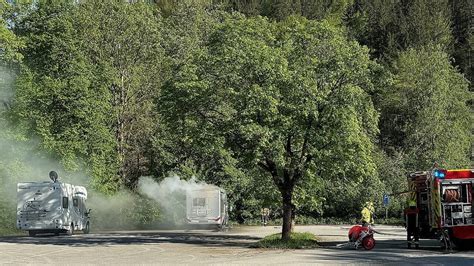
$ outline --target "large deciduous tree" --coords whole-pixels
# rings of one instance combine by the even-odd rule
[[[56,4],[46,5],[39,3],[35,8],[29,11],[28,15],[16,22],[15,32],[25,40],[25,48],[21,50],[24,57],[24,63],[16,84],[14,111],[20,121],[27,122],[28,127],[42,139],[42,147],[57,154],[66,166],[70,169],[77,169],[78,157],[88,156],[92,165],[92,172],[103,174],[104,165],[110,166],[108,158],[111,154],[106,152],[113,146],[113,139],[109,138],[105,115],[111,111],[103,93],[93,85],[94,76],[92,67],[80,45],[81,40],[77,39],[77,28],[74,23],[73,16],[76,7],[70,4]]]
[[[116,154],[119,167],[117,174],[125,185],[133,187],[141,175],[148,175],[150,158],[146,156],[146,148],[150,146],[150,136],[155,127],[157,115],[153,111],[153,103],[158,93],[161,80],[162,52],[160,32],[161,28],[161,19],[153,5],[112,1],[104,1],[100,2],[86,2],[79,6],[78,13],[79,38],[87,41],[82,43],[82,47],[85,51],[89,61],[95,66],[94,70],[97,80],[96,86],[103,89],[108,98],[108,102],[111,106],[111,115],[109,123],[113,131],[116,144]]]
[[[0,64],[11,63],[16,63],[22,60],[22,56],[18,50],[23,47],[23,42],[13,32],[8,22],[10,20],[13,10],[12,6],[5,1],[6,0],[1,0],[0,3]]]
[[[224,21],[210,37],[207,54],[200,57],[195,64],[203,66],[185,81],[175,82],[164,88],[167,104],[174,107],[175,114],[185,117],[190,124],[200,128],[207,138],[211,138],[231,155],[239,160],[241,166],[258,167],[272,179],[281,194],[283,210],[282,239],[289,239],[292,225],[295,187],[300,184],[303,188],[306,177],[311,174],[330,179],[359,183],[376,173],[371,157],[373,146],[372,139],[377,132],[377,116],[367,92],[372,89],[370,78],[368,51],[354,42],[347,40],[342,32],[325,22],[321,23],[300,18],[292,17],[280,23],[273,23],[261,17],[247,19],[238,15]],[[198,135],[192,140],[199,140],[202,136]]]
[[[31,127],[42,139],[43,147],[57,154],[69,169],[77,169],[80,161],[84,158],[87,164],[92,170],[96,187],[104,191],[114,191],[123,184],[133,186],[139,176],[148,174],[145,147],[149,146],[149,136],[156,122],[152,104],[159,87],[161,55],[160,36],[160,18],[154,11],[154,6],[141,3],[135,4],[114,1],[88,2],[77,4],[70,3],[50,4],[39,3],[22,19],[17,22],[14,30],[27,41],[22,53],[25,57],[25,64],[17,83],[16,112],[23,121],[29,121]]]

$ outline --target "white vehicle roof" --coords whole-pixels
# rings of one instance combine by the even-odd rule
[[[17,184],[18,186],[22,185],[35,186],[45,186],[47,185],[54,184],[53,182],[49,181],[38,181],[36,182],[20,182]]]
[[[48,187],[54,184],[57,184],[61,186],[72,187],[73,189],[74,196],[82,197],[86,199],[87,199],[87,191],[85,187],[81,186],[76,186],[66,183],[56,182],[56,183],[49,181],[40,181],[36,182],[21,182],[16,185],[19,187]]]

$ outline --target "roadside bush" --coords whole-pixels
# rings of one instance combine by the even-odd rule
[[[402,218],[398,218],[390,217],[387,219],[380,219],[376,221],[377,224],[392,225],[399,226],[403,226],[404,224],[404,220]]]
[[[270,235],[264,238],[256,243],[255,247],[260,248],[288,249],[303,249],[314,248],[318,247],[318,243],[314,234],[306,232],[302,233],[296,232],[291,232],[291,239],[287,241],[281,239],[281,233]]]
[[[16,234],[22,232],[17,229],[15,224],[16,218],[16,210],[14,205],[8,203],[1,200],[0,201],[0,236]]]
[[[306,216],[300,215],[302,216],[296,216],[295,221],[295,225],[322,225],[329,224],[333,225],[348,224],[353,224],[357,223],[357,218],[351,217],[342,218],[340,217],[314,217]],[[260,219],[246,219],[243,224],[251,226],[263,225]],[[267,224],[269,226],[282,226],[282,218],[275,218],[269,220]],[[376,222],[378,223],[378,219]],[[393,218],[395,220],[397,219]]]

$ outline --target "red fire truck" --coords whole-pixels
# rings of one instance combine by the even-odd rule
[[[410,199],[416,201],[419,212],[419,216],[420,234],[421,238],[440,238],[442,245],[446,248],[459,247],[468,245],[472,246],[474,239],[474,220],[472,214],[474,207],[474,169],[450,170],[436,168],[431,171],[415,172],[408,175],[408,182],[411,193]]]

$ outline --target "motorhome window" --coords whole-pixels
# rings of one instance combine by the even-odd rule
[[[74,207],[78,207],[78,200],[79,199],[75,198],[73,200],[73,205]]]
[[[62,200],[62,204],[63,208],[68,208],[68,204],[69,206],[68,201],[68,197],[63,197]]]
[[[206,199],[204,198],[194,198],[193,201],[193,206],[198,207],[204,207],[205,205]]]

